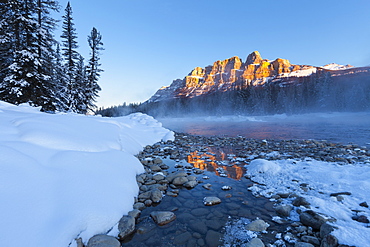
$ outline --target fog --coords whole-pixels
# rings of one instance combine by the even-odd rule
[[[288,115],[287,114],[256,116],[246,116],[230,115],[226,116],[180,117],[175,117],[157,118],[165,127],[178,132],[207,136],[216,135],[236,136],[240,135],[248,138],[265,139],[306,139],[325,140],[332,142],[345,144],[352,143],[362,146],[370,147],[370,112],[329,112],[325,113],[315,113]]]
[[[296,83],[270,83],[265,85],[229,90],[225,92],[216,92],[192,98],[174,98],[157,102],[147,102],[137,105],[124,105],[103,110],[101,114],[107,116],[118,116],[140,111],[153,116],[161,121],[165,127],[175,131],[201,135],[225,135],[234,136],[241,135],[249,138],[266,139],[313,139],[344,143],[353,143],[370,146],[370,104],[370,73],[349,74],[345,76],[332,76],[329,72],[316,73],[309,77],[297,78]]]

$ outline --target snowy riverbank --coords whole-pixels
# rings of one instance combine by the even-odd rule
[[[173,133],[161,127],[161,124],[151,117],[143,114],[135,114],[115,119],[73,114],[46,114],[28,106],[15,106],[0,101],[0,219],[0,246],[23,246],[34,247],[49,246],[58,247],[75,246],[75,237],[80,237],[85,241],[95,234],[106,232],[114,226],[124,214],[130,211],[139,190],[136,181],[136,175],[144,171],[143,167],[135,155],[145,146],[159,141],[173,139]]]

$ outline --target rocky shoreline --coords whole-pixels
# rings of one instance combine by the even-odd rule
[[[190,191],[200,185],[206,192],[212,188],[212,184],[208,183],[203,170],[191,163],[181,164],[180,160],[186,160],[195,152],[206,155],[199,159],[216,163],[221,161],[212,160],[212,153],[208,152],[211,147],[220,148],[225,147],[232,148],[235,154],[228,157],[230,163],[217,168],[217,172],[220,177],[228,177],[227,166],[238,164],[242,166],[255,159],[275,160],[280,159],[298,159],[309,158],[346,165],[358,162],[370,162],[370,152],[365,148],[352,144],[344,145],[312,140],[258,140],[241,137],[205,137],[176,133],[176,138],[174,142],[158,143],[147,147],[137,156],[144,166],[146,172],[137,176],[137,180],[140,190],[132,211],[122,217],[118,226],[119,234],[118,238],[123,242],[122,246],[130,242],[130,237],[136,233],[145,233],[146,229],[137,224],[149,218],[140,218],[142,211],[149,207],[158,205],[164,197],[175,198],[185,189]],[[275,215],[269,214],[271,220],[269,224],[257,216],[245,225],[248,234],[257,234],[257,237],[251,237],[248,243],[243,242],[244,246],[287,246],[306,247],[319,246],[326,247],[347,246],[339,244],[336,238],[329,233],[334,229],[330,224],[334,219],[319,214],[312,210],[304,197],[297,196],[293,193],[273,195],[273,208]],[[218,240],[222,237],[221,227],[206,226],[202,228],[198,226],[192,237],[179,236],[187,239],[183,241],[177,240],[173,242],[173,246],[217,246],[225,243],[225,239]],[[159,211],[150,212],[150,217],[158,226],[164,226],[176,220],[177,207]],[[97,235],[89,240],[88,247],[121,246],[121,244],[116,238],[104,235]],[[232,187],[226,184],[221,187],[223,194],[219,193],[215,196],[203,196],[204,207],[215,207],[214,205],[222,204]],[[287,219],[294,207],[298,207],[299,221],[292,221]],[[166,164],[165,159],[173,160],[176,164],[172,167]],[[275,228],[269,226],[274,223],[285,231],[277,232]],[[253,184],[248,177],[242,177],[249,187]],[[292,198],[292,204],[283,204],[284,198]],[[340,201],[342,193],[334,195]],[[367,217],[356,220],[368,221]],[[235,242],[236,246],[240,246],[241,242]],[[365,201],[363,207],[368,206]],[[308,209],[302,211],[302,207]],[[83,246],[81,242],[78,246]]]

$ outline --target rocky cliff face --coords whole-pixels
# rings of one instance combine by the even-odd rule
[[[229,90],[234,90],[241,89],[252,86],[263,86],[268,83],[278,83],[283,86],[288,83],[292,83],[300,77],[306,77],[320,70],[346,70],[353,67],[349,65],[340,67],[340,65],[336,66],[331,64],[323,67],[317,67],[306,65],[292,65],[289,60],[278,58],[272,61],[267,59],[263,59],[257,50],[247,56],[245,63],[237,56],[221,61],[214,62],[212,66],[208,66],[204,68],[198,67],[194,69],[183,79],[174,80],[170,86],[159,89],[156,94],[149,99],[149,102],[154,102],[176,98],[189,98],[214,92],[223,92]]]

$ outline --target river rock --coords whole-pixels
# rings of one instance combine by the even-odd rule
[[[191,233],[187,232],[185,232],[176,236],[173,243],[176,245],[183,245],[192,237]]]
[[[158,158],[155,158],[153,161],[154,164],[161,164],[163,162],[162,159]]]
[[[157,173],[153,175],[153,179],[156,181],[164,180],[165,178],[164,174],[162,173]]]
[[[139,193],[138,199],[144,201],[150,198],[151,198],[152,191],[146,191],[148,192],[144,192],[140,194]]]
[[[162,170],[159,165],[151,165],[150,168],[153,172],[158,172],[162,171]]]
[[[337,247],[338,245],[338,240],[337,238],[330,234],[327,235],[322,239],[320,247]]]
[[[144,201],[144,203],[146,207],[150,207],[152,205],[153,201],[149,199],[148,199]]]
[[[296,242],[294,246],[295,247],[315,247],[315,246],[309,243],[303,242]]]
[[[177,177],[187,177],[188,175],[187,173],[183,171],[178,171],[180,172],[171,173],[167,175],[166,179],[170,182],[171,182]]]
[[[320,245],[320,240],[318,238],[311,236],[305,235],[301,237],[301,240],[304,242],[309,243],[313,245],[318,246]]]
[[[325,223],[321,225],[320,230],[320,237],[323,238],[327,235],[331,233],[333,230],[334,232],[335,227],[327,223]]]
[[[330,196],[337,197],[335,196],[342,195],[351,195],[351,192],[339,192],[335,193],[331,193]]]
[[[189,223],[189,227],[196,232],[203,234],[206,234],[208,229],[207,228],[206,224],[204,222],[197,220],[195,221],[190,221]]]
[[[265,247],[265,246],[261,239],[257,238],[253,238],[244,246],[249,247]]]
[[[215,205],[221,203],[221,199],[217,197],[205,197],[203,200],[204,205],[209,206]]]
[[[130,211],[129,210],[128,215],[131,216],[136,219],[140,216],[141,211],[137,209],[134,209]]]
[[[115,238],[111,236],[100,234],[98,235],[96,235],[89,239],[87,246],[88,247],[120,247],[121,245],[119,241]]]
[[[207,184],[203,184],[202,187],[208,190],[210,190],[212,186],[210,183],[205,183]]]
[[[145,209],[145,204],[141,202],[138,202],[134,204],[133,207],[135,209],[141,210]]]
[[[196,180],[192,180],[190,181],[189,181],[183,184],[184,187],[189,188],[193,188],[198,185],[198,182]]]
[[[161,226],[165,225],[175,220],[176,219],[176,215],[172,212],[168,211],[155,211],[150,214],[150,215],[157,224]]]
[[[292,211],[292,206],[290,205],[279,205],[275,207],[275,211],[280,215],[286,217],[288,217],[289,216],[291,211]]]
[[[233,188],[230,186],[225,185],[224,187],[223,185],[221,189],[224,190],[230,190]]]
[[[77,238],[75,239],[77,246],[78,247],[85,247],[85,245],[83,243],[82,238]]]
[[[178,186],[181,185],[182,185],[188,182],[188,181],[187,177],[184,177],[183,176],[179,177],[174,178],[174,180],[172,182],[173,184]]]
[[[220,239],[221,237],[221,233],[211,230],[209,230],[206,235],[206,242],[207,246],[212,247],[216,247],[220,245],[221,244]]]
[[[304,197],[297,197],[293,202],[292,204],[295,206],[299,207],[300,206],[307,206],[311,204],[308,202],[307,201]]]
[[[359,222],[364,223],[370,223],[369,219],[364,215],[359,215],[361,216],[355,215],[357,216],[353,216],[352,219]]]
[[[207,227],[216,231],[218,231],[223,227],[225,222],[214,219],[210,219],[212,220],[207,220],[206,223]]]
[[[157,203],[161,201],[163,196],[161,191],[159,189],[155,189],[151,191],[151,197],[150,197],[153,202]]]
[[[135,218],[131,216],[127,215],[124,215],[120,220],[118,225],[119,235],[118,235],[120,239],[123,239],[129,235],[134,231],[135,227]]]
[[[317,230],[321,229],[320,228],[327,220],[315,212],[311,210],[309,210],[302,212],[300,215],[300,222],[307,226],[311,226],[313,229]]]
[[[245,229],[247,230],[260,232],[261,231],[265,231],[269,226],[269,224],[268,224],[264,221],[260,219],[258,219],[246,225]]]

